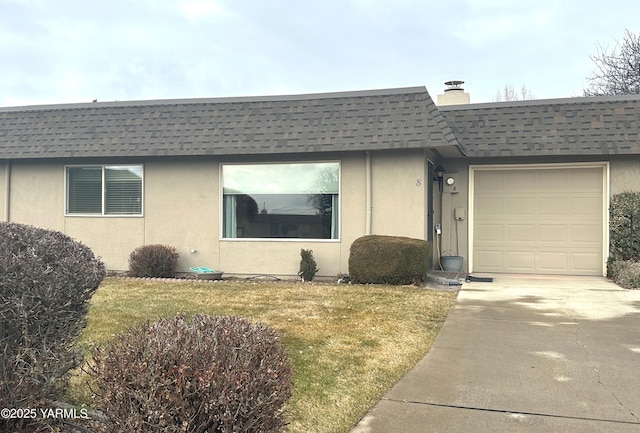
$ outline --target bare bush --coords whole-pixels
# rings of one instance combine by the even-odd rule
[[[179,256],[178,252],[174,247],[160,244],[146,245],[138,248],[131,253],[129,260],[129,275],[135,277],[145,277],[168,278],[174,277],[177,269]]]
[[[190,319],[180,316],[138,326],[121,335],[106,347],[95,351],[89,374],[93,378],[99,401],[109,419],[104,431],[115,432],[278,432],[285,424],[283,406],[290,397],[292,388],[292,370],[279,336],[274,330],[238,317],[198,315]]]
[[[89,248],[61,233],[15,223],[0,223],[0,408],[23,408],[32,406],[38,402],[57,398],[66,387],[68,372],[82,363],[81,353],[74,347],[74,343],[85,326],[90,298],[97,289],[105,274],[104,265]],[[8,424],[14,420],[4,420]]]

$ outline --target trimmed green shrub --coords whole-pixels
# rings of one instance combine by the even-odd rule
[[[351,281],[355,283],[400,284],[413,284],[424,281],[428,272],[431,268],[431,244],[426,241],[404,237],[373,235],[368,235],[355,240],[351,246],[349,260],[349,273]]]
[[[0,226],[0,408],[25,408],[38,402],[59,398],[67,384],[67,373],[82,363],[81,351],[73,347],[74,343],[85,326],[90,299],[100,284],[105,274],[105,267],[88,247],[59,232],[13,223],[2,222]],[[10,431],[18,427],[8,424],[15,420],[0,420],[0,431]]]
[[[617,260],[621,259],[626,260],[640,257],[640,196],[639,192],[627,191],[613,196],[610,205],[610,221],[609,225],[610,235],[610,255]]]
[[[278,333],[270,328],[238,317],[197,315],[191,318],[179,316],[137,326],[122,334],[102,349],[95,349],[93,356],[94,365],[88,369],[100,402],[108,418],[103,431],[114,432],[277,432],[285,426],[284,405],[291,396],[293,373]]]
[[[313,251],[309,250],[301,249],[301,259],[299,269],[299,275],[302,277],[303,281],[312,281],[318,271],[317,264],[313,256]]]
[[[129,259],[129,275],[135,277],[171,278],[175,276],[178,264],[179,255],[177,251],[174,247],[160,244],[155,244],[151,245],[146,245],[138,248],[131,253]]]
[[[615,261],[608,261],[607,276],[614,281],[614,282],[622,287],[630,289],[635,289],[640,288],[640,262],[633,260],[617,260]]]

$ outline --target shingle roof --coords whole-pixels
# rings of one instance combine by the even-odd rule
[[[432,147],[461,154],[456,139],[424,87],[309,95],[99,103],[9,108],[0,109],[0,159],[35,158],[73,158],[77,157],[231,155],[341,151]]]
[[[444,106],[440,109],[468,157],[491,157],[512,156],[640,154],[640,95],[592,97],[500,103]]]

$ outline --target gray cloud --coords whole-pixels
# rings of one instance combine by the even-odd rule
[[[503,85],[525,86],[538,97],[565,97],[581,94],[584,78],[592,71],[589,56],[595,52],[596,42],[608,43],[621,36],[625,28],[638,32],[636,16],[640,16],[640,3],[612,0],[604,4],[595,0],[544,0],[515,2],[503,0],[455,0],[448,2],[429,0],[364,0],[309,2],[291,0],[114,0],[103,2],[80,0],[0,0],[0,54],[4,67],[0,68],[1,106],[11,105],[138,99],[177,98],[315,92],[421,85],[426,85],[433,97],[441,92],[443,80],[464,79],[474,102],[488,102]]]

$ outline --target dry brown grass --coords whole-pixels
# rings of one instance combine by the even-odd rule
[[[455,293],[431,291],[416,287],[341,285],[289,282],[221,282],[215,283],[159,282],[119,279],[106,279],[92,300],[88,324],[80,342],[86,349],[106,341],[133,324],[179,313],[202,313],[218,315],[238,315],[268,324],[282,333],[294,370],[294,394],[289,405],[290,419],[289,432],[345,433],[360,419],[377,400],[429,350],[450,308],[455,301]],[[87,393],[83,380],[75,380],[71,395],[80,401]]]

